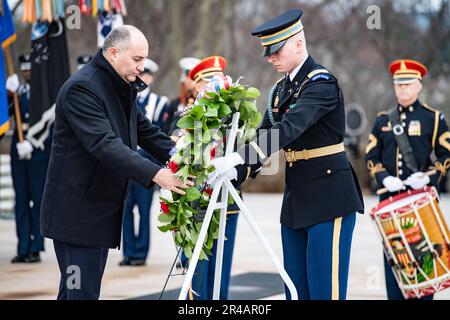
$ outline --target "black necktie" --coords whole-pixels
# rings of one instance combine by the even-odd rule
[[[282,96],[283,99],[288,97],[290,95],[291,85],[292,83],[289,76],[287,76],[284,82]]]
[[[287,76],[285,82],[285,87],[290,88],[290,87],[292,83],[290,77],[291,76]]]

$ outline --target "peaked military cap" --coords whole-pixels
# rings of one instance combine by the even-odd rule
[[[186,57],[179,60],[179,65],[182,70],[180,81],[184,81],[188,75],[191,70],[199,63],[201,62],[201,60],[193,57]]]
[[[271,55],[281,49],[289,38],[302,31],[303,27],[302,23],[300,19],[303,14],[303,11],[299,9],[292,9],[271,20],[270,21],[259,26],[252,31],[251,34],[260,38],[263,48],[264,46],[263,57]]]
[[[156,73],[159,69],[159,65],[155,62],[152,60],[148,58],[145,58],[144,63],[144,72],[147,72],[152,74]]]
[[[224,70],[227,65],[227,60],[220,56],[212,56],[204,59],[199,62],[189,73],[189,77],[197,83],[202,80],[208,80],[217,74],[223,74]]]
[[[19,56],[19,67],[21,71],[27,71],[31,70],[31,58],[29,53],[24,53]]]
[[[424,76],[425,76],[427,72],[427,68],[422,64],[418,61],[405,59],[400,59],[402,60],[397,60],[391,63],[389,67],[389,70],[392,75],[395,84],[405,84],[410,83],[417,79],[422,80]]]

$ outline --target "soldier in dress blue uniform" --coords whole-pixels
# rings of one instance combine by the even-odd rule
[[[380,201],[409,189],[420,189],[428,185],[438,186],[440,180],[445,177],[450,166],[450,134],[443,113],[420,102],[418,97],[423,87],[422,80],[427,72],[427,68],[417,61],[404,59],[395,61],[390,65],[389,69],[393,77],[395,93],[397,100],[397,106],[389,111],[379,113],[369,137],[369,142],[366,148],[366,158],[368,169],[380,188],[385,187],[390,191],[380,196]],[[393,128],[389,116],[391,112],[395,114],[408,139],[412,149],[412,153],[417,163],[417,171],[415,172],[407,165],[405,157],[400,150],[396,141]],[[387,289],[388,299],[403,300],[404,298],[398,286],[386,257],[384,257],[385,274]],[[423,172],[435,169],[437,173],[430,177]],[[431,155],[434,150],[436,161],[432,162]],[[423,299],[433,299],[432,295]]]
[[[286,74],[274,86],[269,97],[269,105],[257,134],[257,139],[231,155],[212,160],[219,174],[225,174],[234,165],[238,170],[238,182],[258,170],[271,154],[283,148],[287,162],[285,188],[281,216],[281,229],[284,263],[285,269],[294,283],[300,299],[346,299],[347,285],[352,237],[357,212],[363,212],[363,200],[356,176],[346,156],[343,144],[345,125],[344,99],[336,78],[327,69],[316,63],[308,53],[301,18],[303,10],[290,10],[255,29],[251,34],[259,37],[264,48],[263,54],[278,72]],[[286,290],[287,299],[291,299],[290,292]]]
[[[150,214],[154,190],[154,188],[146,189],[137,183],[133,182],[128,196],[124,213],[123,228],[123,238],[124,258],[120,263],[121,266],[138,266],[145,265],[149,251],[150,243]],[[144,64],[144,70],[140,77],[147,85],[148,87],[137,95],[137,105],[141,112],[145,114],[151,121],[162,129],[167,119],[169,104],[168,98],[151,92],[151,86],[154,80],[154,74],[158,71],[159,67],[155,62],[149,59],[145,59]],[[134,229],[134,219],[133,210],[135,205],[137,205],[140,217],[139,222],[139,228],[137,234]],[[146,158],[155,161],[150,155],[140,148],[137,153]]]
[[[225,237],[223,253],[223,259],[219,300],[228,300],[232,262],[239,209],[237,205],[233,204],[227,208],[227,213],[225,233]],[[192,285],[189,291],[189,300],[213,300],[214,280],[216,259],[217,241],[215,239],[212,250],[212,255],[208,257],[208,260],[199,260],[192,280]],[[218,56],[211,56],[200,61],[189,73],[189,78],[195,82],[195,91],[200,92],[207,84],[214,75],[224,75],[224,69],[226,68],[227,62],[225,58]]]
[[[27,263],[40,262],[40,252],[44,250],[44,239],[41,234],[39,228],[40,210],[41,200],[45,183],[50,153],[51,140],[51,135],[46,139],[43,150],[37,148],[33,148],[32,144],[27,140],[19,143],[17,125],[13,137],[11,147],[11,167],[14,191],[15,191],[15,210],[16,228],[18,239],[17,256],[12,259],[12,263]],[[30,54],[24,54],[19,57],[19,65],[25,82],[19,86],[17,75],[10,76],[7,81],[7,89],[12,93],[17,92],[19,99],[20,111],[23,133],[25,138],[29,127],[29,110],[31,67]],[[10,109],[10,115],[14,114],[14,104],[11,98]]]

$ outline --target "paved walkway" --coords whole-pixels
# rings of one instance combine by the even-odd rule
[[[101,299],[125,299],[161,291],[176,252],[170,234],[160,233],[156,228],[157,206],[153,206],[152,216],[152,238],[150,257],[145,267],[119,267],[118,263],[121,259],[121,252],[111,249],[104,277]],[[42,264],[26,265],[12,265],[9,260],[15,255],[16,238],[14,220],[0,220],[0,299],[54,299],[58,289],[59,273],[51,240],[46,240],[46,251],[42,256],[43,260]],[[382,249],[368,214],[358,216],[354,235],[348,293],[348,299],[386,299],[382,263]],[[242,215],[238,224],[234,262],[232,271],[233,275],[251,272],[277,272],[250,229]],[[281,194],[245,194],[245,201],[261,229],[274,249],[279,258],[282,258],[279,217],[282,198]],[[168,289],[181,287],[183,278],[179,276],[169,280]],[[450,196],[444,196],[442,200],[444,211],[450,212]],[[366,198],[366,207],[370,208],[377,203],[376,197],[370,196]],[[436,295],[436,299],[450,299],[450,289]],[[284,295],[269,297],[275,299],[284,299]]]

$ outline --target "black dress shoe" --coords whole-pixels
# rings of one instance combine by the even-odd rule
[[[142,266],[146,264],[146,261],[143,259],[130,259],[130,266]]]
[[[37,253],[31,253],[28,255],[29,263],[37,263],[41,262],[40,254],[39,252]]]
[[[14,257],[11,261],[11,263],[27,263],[31,262],[29,260],[29,256],[27,255],[18,255]]]
[[[126,257],[121,261],[119,262],[119,266],[130,266],[130,259]]]

